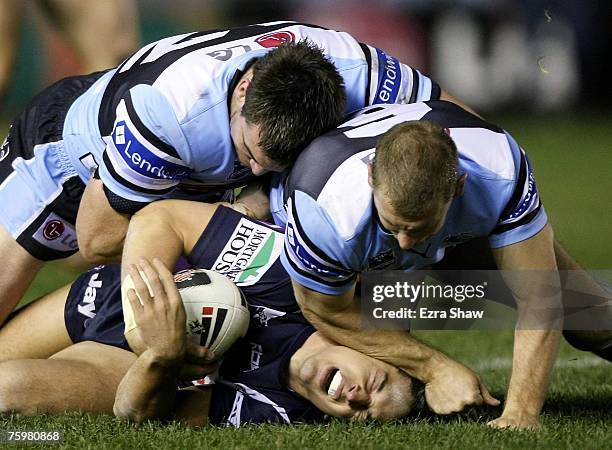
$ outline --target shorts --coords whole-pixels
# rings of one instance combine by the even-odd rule
[[[85,341],[91,341],[113,346],[130,351],[130,348],[124,336],[124,319],[122,307],[120,283],[120,265],[109,265],[107,266],[98,266],[79,276],[70,289],[66,303],[64,313],[66,329],[73,343]]]
[[[61,80],[46,89],[33,99],[12,123],[7,138],[0,149],[0,222],[17,242],[34,257],[45,261],[67,257],[78,250],[75,227],[77,213],[85,185],[70,162],[65,152],[62,134],[66,115],[72,103],[94,83],[103,73],[99,72],[92,75],[72,77]]]

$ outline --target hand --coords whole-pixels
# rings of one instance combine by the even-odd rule
[[[192,342],[188,341],[187,342],[185,357],[185,363],[182,365],[179,378],[183,380],[193,380],[201,378],[216,371],[219,365],[219,361],[215,361],[215,353],[203,346],[198,345]]]
[[[488,426],[493,428],[508,429],[536,429],[542,427],[538,417],[524,414],[503,413],[502,416],[487,423]]]
[[[461,411],[467,406],[486,404],[492,406],[498,406],[500,401],[492,397],[482,382],[477,374],[467,367],[457,362],[450,360],[446,360],[434,369],[432,379],[426,383],[425,392],[426,400],[429,407],[435,414],[449,414]]]
[[[146,259],[142,259],[138,265],[130,265],[129,272],[136,290],[130,289],[127,294],[133,311],[139,337],[151,356],[159,362],[164,364],[175,365],[182,363],[186,350],[186,316],[180,295],[177,289],[171,273],[159,259],[154,259],[152,266]],[[149,281],[153,296],[150,295],[149,290],[140,274],[141,270]]]

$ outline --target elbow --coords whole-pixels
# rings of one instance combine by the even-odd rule
[[[120,419],[131,422],[138,423],[142,423],[150,419],[149,417],[144,414],[140,411],[135,410],[119,401],[115,401],[113,408],[113,412],[114,416]]]
[[[104,264],[118,260],[122,250],[123,244],[123,239],[117,240],[111,242],[107,241],[108,235],[104,239],[100,238],[79,235],[78,238],[79,251],[84,259],[89,263],[94,264]]]

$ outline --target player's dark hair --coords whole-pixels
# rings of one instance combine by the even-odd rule
[[[432,206],[448,202],[454,194],[457,181],[458,158],[455,144],[447,132],[436,124],[426,121],[410,121],[396,125],[384,134],[378,143],[372,169],[372,177],[373,187],[380,190],[396,213],[402,217],[412,219],[424,217]]]
[[[346,102],[343,80],[332,62],[328,60],[320,49],[310,42],[304,40],[296,43],[285,43],[253,63],[253,77],[247,89],[242,114],[249,123],[260,126],[260,145],[267,156],[276,163],[284,166],[292,164],[300,152],[310,141],[339,124],[343,118]]]

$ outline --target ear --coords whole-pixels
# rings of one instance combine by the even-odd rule
[[[367,165],[368,169],[368,182],[369,186],[373,188],[373,179],[372,175],[373,167],[371,162],[370,161]]]
[[[464,174],[458,179],[456,183],[454,197],[458,197],[464,194],[465,184],[468,174]]]
[[[233,94],[238,102],[240,109],[244,104],[246,98],[246,94],[251,81],[252,73],[248,72],[243,74],[237,85],[234,90]]]

